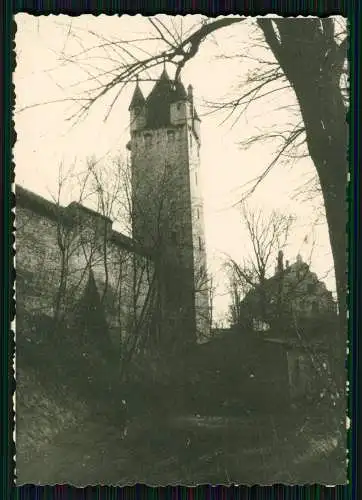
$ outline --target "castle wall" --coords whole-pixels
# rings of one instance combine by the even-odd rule
[[[74,217],[69,208],[59,207],[18,187],[17,192],[16,224],[17,314],[17,321],[20,325],[26,315],[44,314],[53,318],[58,314],[69,317],[83,294],[91,269],[110,329],[112,340],[116,343],[129,332],[131,320],[140,315],[153,278],[153,264],[150,258],[132,249],[132,243],[130,239],[112,230],[108,221],[85,213],[78,217]]]

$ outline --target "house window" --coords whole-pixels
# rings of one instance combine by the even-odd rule
[[[175,138],[175,135],[174,131],[170,130],[168,131],[167,132],[167,136],[168,142],[174,142]]]
[[[148,133],[144,135],[145,143],[146,147],[151,146],[152,142],[152,135]]]

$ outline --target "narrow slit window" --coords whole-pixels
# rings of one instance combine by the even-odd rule
[[[195,172],[195,183],[197,186],[198,183],[197,172]]]
[[[202,250],[202,240],[200,236],[199,237],[199,250]]]
[[[197,210],[197,219],[200,219],[200,211],[198,207]]]

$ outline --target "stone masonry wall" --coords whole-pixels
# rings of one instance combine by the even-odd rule
[[[188,120],[177,125],[158,129],[133,131],[130,145],[133,181],[134,219],[134,237],[144,245],[153,247],[158,245],[162,250],[162,261],[164,265],[182,270],[182,280],[173,273],[174,282],[169,284],[170,294],[175,289],[179,295],[184,290],[184,300],[180,298],[175,311],[169,311],[171,315],[182,317],[177,307],[185,307],[190,320],[193,315],[193,325],[183,318],[185,329],[195,330],[198,338],[206,338],[208,329],[208,297],[206,273],[206,258],[203,216],[203,207],[199,177],[199,143]]]
[[[25,314],[35,315],[42,314],[53,317],[58,313],[70,312],[82,296],[91,270],[105,311],[107,321],[115,343],[119,342],[121,337],[127,334],[131,319],[137,317],[142,310],[153,276],[153,264],[149,257],[135,250],[130,239],[112,230],[110,221],[99,217],[90,211],[80,209],[77,213],[68,208],[59,207],[17,186],[16,231],[17,309],[17,322],[21,321]]]
[[[155,248],[160,261],[160,266],[165,274],[164,279],[166,301],[163,310],[167,330],[185,339],[187,335],[194,338],[195,329],[194,272],[191,204],[190,200],[187,131],[186,124],[153,130],[145,130],[134,132],[131,139],[131,155],[133,183],[134,229],[134,238],[142,244]]]

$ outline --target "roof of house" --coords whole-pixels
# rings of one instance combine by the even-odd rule
[[[298,339],[287,339],[276,337],[274,338],[264,337],[264,341],[271,344],[279,345],[284,348],[288,350],[297,350],[308,351],[308,352],[312,349],[318,351],[327,351],[328,347],[325,342],[318,339],[308,339],[308,342],[303,341]]]
[[[313,274],[310,270],[309,265],[299,259],[294,263],[285,267],[282,271],[276,271],[276,273],[265,281],[264,286],[265,290],[271,292],[275,290],[278,286],[281,279],[284,279],[289,276],[293,276],[295,272],[298,268],[307,274]],[[258,286],[249,291],[242,302],[246,302],[254,297],[258,294],[258,290],[261,285]]]

